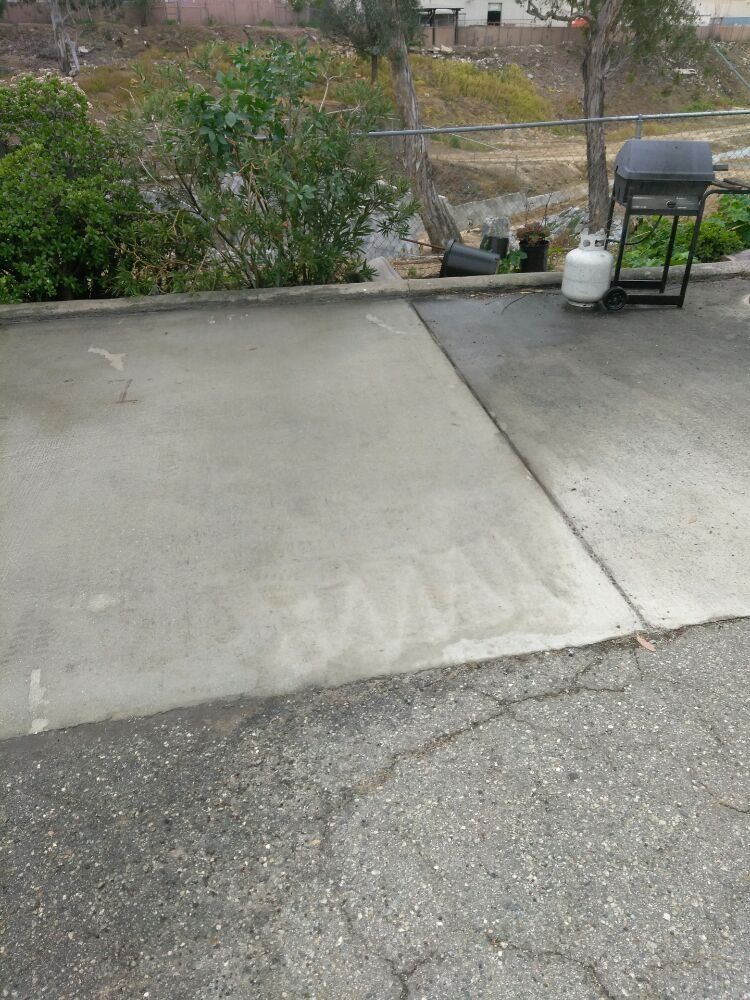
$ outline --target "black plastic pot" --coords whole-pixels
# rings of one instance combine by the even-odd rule
[[[502,260],[508,255],[509,247],[509,238],[489,235],[484,237],[480,245],[480,249],[498,254]]]
[[[468,247],[455,240],[450,240],[446,248],[441,265],[440,277],[454,277],[495,274],[500,258],[499,254],[481,250],[473,247]]]
[[[526,256],[520,263],[520,270],[524,273],[528,273],[545,272],[547,269],[549,244],[548,240],[533,244],[528,244],[521,241],[519,245],[521,250]]]

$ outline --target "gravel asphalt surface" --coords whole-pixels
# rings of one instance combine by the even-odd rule
[[[2,789],[0,996],[17,998],[367,998],[393,1000],[659,998],[740,1000],[750,996],[750,773],[750,713],[747,682],[750,621],[701,626],[658,638],[653,652],[631,640],[403,676],[262,702],[216,704],[141,720],[98,724],[9,741],[0,746]]]

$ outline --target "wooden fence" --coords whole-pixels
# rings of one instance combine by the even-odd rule
[[[150,13],[149,20],[158,23],[172,20],[182,24],[201,24],[258,25],[264,22],[279,27],[289,27],[308,23],[311,16],[310,7],[305,7],[298,13],[282,0],[157,0]]]
[[[258,25],[264,22],[280,28],[308,24],[313,14],[307,5],[297,14],[285,0],[155,0],[149,14],[149,23],[163,23],[169,21],[187,25],[211,24]],[[42,2],[30,3],[21,2],[7,4],[2,20],[12,23],[50,23],[49,4]],[[138,23],[139,17],[131,4],[122,3],[116,15],[132,25]],[[111,12],[93,8],[92,16],[105,19],[112,16]]]
[[[449,23],[424,27],[423,43],[426,47],[463,46],[470,48],[503,48],[509,46],[535,45],[554,46],[581,40],[581,30],[562,26],[530,25],[463,25],[459,23],[457,28]],[[697,28],[699,37],[725,41],[750,42],[750,25],[710,25]]]
[[[286,0],[156,0],[148,17],[151,22],[160,23],[168,21],[191,25],[206,24],[259,25],[262,21],[280,27],[309,24],[315,13],[307,6],[297,14]],[[423,43],[426,47],[440,46],[478,48],[498,48],[527,45],[554,46],[581,39],[581,30],[567,27],[528,24],[482,25],[459,24],[457,29],[448,23],[424,28]],[[1,19],[11,23],[48,23],[50,18],[47,2],[9,2]],[[698,27],[699,37],[724,41],[750,42],[750,25],[725,25],[715,24]],[[129,3],[122,3],[119,12],[129,23],[136,23],[137,16]],[[93,8],[94,16],[108,17],[106,12]]]

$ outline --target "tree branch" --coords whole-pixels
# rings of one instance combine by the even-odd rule
[[[534,0],[525,0],[525,4],[526,12],[540,20],[552,20],[567,23],[569,23],[578,18],[584,18],[592,25],[592,16],[586,12],[565,14],[559,13],[557,8],[557,4],[545,14]]]

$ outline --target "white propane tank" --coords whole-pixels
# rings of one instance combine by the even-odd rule
[[[572,250],[566,257],[562,284],[562,294],[573,305],[591,305],[601,300],[610,287],[614,265],[614,258],[606,249],[606,237],[604,231],[591,234],[584,230],[581,236],[579,248]]]

